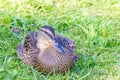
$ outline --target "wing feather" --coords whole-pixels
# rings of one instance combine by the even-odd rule
[[[36,46],[37,42],[36,38],[37,36],[37,32],[30,32],[26,38],[25,37],[25,42],[23,43],[18,44],[17,49],[17,53],[20,59],[25,63],[29,65],[33,65],[36,60],[36,58],[38,54],[40,51]]]

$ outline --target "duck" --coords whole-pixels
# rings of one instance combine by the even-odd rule
[[[17,52],[18,56],[23,62],[24,63],[31,66],[39,72],[48,73],[64,73],[68,71],[74,64],[74,62],[80,58],[79,55],[75,54],[76,49],[76,45],[74,41],[66,37],[60,36],[56,34],[54,29],[50,26],[42,26],[38,32],[32,31],[31,30],[27,36],[26,36],[24,41],[20,42],[17,46]]]

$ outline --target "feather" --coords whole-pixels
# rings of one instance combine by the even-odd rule
[[[54,29],[48,26],[43,26],[39,32],[33,32],[35,31],[29,32],[29,33],[26,37],[24,42],[18,44],[17,48],[17,52],[18,56],[24,63],[32,66],[38,71],[46,73],[51,73],[55,72],[60,73],[65,73],[68,69],[72,67],[74,63],[79,57],[79,56],[75,54],[76,46],[75,42],[70,39],[66,38],[67,37],[62,37],[60,36],[55,34]]]

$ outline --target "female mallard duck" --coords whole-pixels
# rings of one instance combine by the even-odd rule
[[[43,26],[40,30],[39,32],[30,32],[28,36],[26,37],[24,42],[19,44],[17,47],[17,53],[20,59],[25,63],[32,66],[38,71],[44,72],[47,73],[54,73],[52,72],[63,73],[67,71],[67,70],[73,66],[75,60],[79,58],[79,57],[74,54],[76,49],[76,44],[71,40],[67,38],[59,36],[55,34],[54,29],[48,26]]]

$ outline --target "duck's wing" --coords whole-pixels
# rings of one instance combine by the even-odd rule
[[[68,54],[72,56],[74,60],[77,60],[81,57],[79,55],[75,54],[76,48],[76,43],[70,39],[66,37],[61,37],[63,36],[56,35],[56,38],[62,49],[64,50],[65,54]]]
[[[36,36],[37,38],[37,32],[30,32],[26,38],[25,39],[24,43],[22,43],[18,44],[17,49],[17,53],[20,59],[25,63],[29,65],[33,65],[35,60],[36,60],[36,58],[37,54],[41,51],[37,48],[36,44],[37,44]]]
[[[65,53],[70,54],[71,54],[75,53],[76,47],[76,46],[75,42],[68,38],[57,35],[56,34],[56,38],[59,44],[65,52]]]

